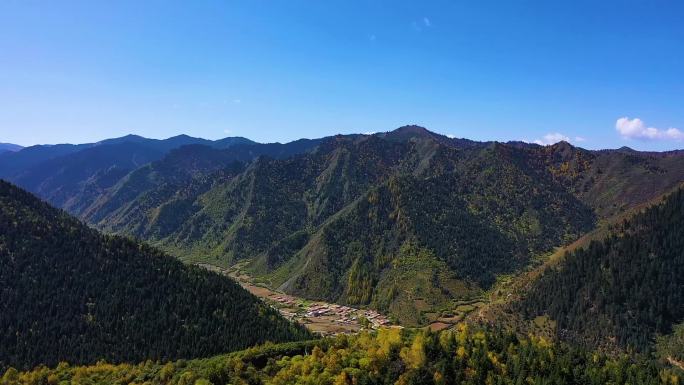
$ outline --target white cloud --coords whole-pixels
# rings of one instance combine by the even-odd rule
[[[372,132],[364,132],[363,135],[373,135],[377,133],[374,131]]]
[[[630,119],[629,117],[624,117],[617,119],[615,127],[622,137],[628,139],[653,140],[662,139],[684,140],[684,132],[683,132],[676,128],[661,129],[653,127],[647,127],[645,123],[639,118]]]
[[[541,145],[551,145],[556,143],[562,141],[570,142],[571,141],[569,137],[560,133],[549,133],[545,135],[540,139],[536,139],[531,142]],[[526,143],[530,141],[524,140]]]
[[[586,140],[586,138],[580,136],[576,136],[575,138],[575,142],[585,142]]]
[[[423,20],[424,25],[427,27],[431,27],[431,22],[429,18],[428,17],[424,17]]]
[[[226,134],[232,134],[232,130],[228,129],[224,129],[223,132]]]
[[[446,136],[451,139],[454,139],[455,137],[455,135],[451,134],[447,134]]]

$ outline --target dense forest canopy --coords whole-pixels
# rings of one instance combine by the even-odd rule
[[[364,384],[432,385],[473,384],[554,384],[677,385],[682,384],[682,372],[661,368],[652,362],[626,356],[610,358],[603,355],[558,345],[540,338],[521,338],[511,334],[470,329],[464,325],[457,330],[438,333],[402,331],[398,329],[385,329],[373,334],[364,333],[356,336],[341,336],[324,340],[261,346],[237,353],[200,360],[157,363],[149,361],[136,365],[111,365],[103,362],[90,367],[74,367],[64,363],[52,369],[42,367],[23,374],[9,369],[0,380],[0,385],[25,385],[61,383],[76,383],[84,385],[125,384],[176,384],[181,385],[274,384],[320,384],[341,385]]]
[[[548,269],[534,285],[518,307],[529,316],[547,314],[558,322],[558,332],[561,337],[582,342],[590,346],[612,345],[639,350],[648,350],[658,334],[670,334],[673,325],[684,320],[684,190],[678,189],[660,203],[619,224],[612,235],[601,241],[594,241],[588,247],[566,255],[559,267]]]
[[[155,249],[122,237],[103,235],[9,183],[0,181],[0,338],[0,367],[29,368],[39,364],[53,365],[63,360],[75,363],[91,363],[104,359],[116,362],[201,357],[243,348],[267,341],[288,341],[311,337],[301,326],[291,324],[228,278],[194,267],[189,267]]]

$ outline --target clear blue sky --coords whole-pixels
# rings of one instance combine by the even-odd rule
[[[543,140],[564,137],[586,148],[630,146],[641,149],[684,149],[684,1],[392,1],[139,1],[54,1],[0,0],[0,141],[22,144],[93,141],[133,133],[158,139],[182,133],[209,138],[240,135],[259,141],[281,141],[342,133],[388,131],[404,124],[419,124],[440,133],[481,140]],[[629,116],[620,125],[623,135],[615,129],[617,119]]]

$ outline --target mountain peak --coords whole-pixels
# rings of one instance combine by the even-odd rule
[[[124,136],[119,138],[119,139],[124,140],[136,140],[147,139],[139,135],[133,134],[128,134]]]
[[[638,152],[630,147],[626,146],[623,146],[616,150],[622,152],[633,153]]]
[[[563,140],[556,143],[551,146],[553,148],[558,151],[563,151],[572,150],[575,148],[572,144],[568,142]]]
[[[432,133],[424,127],[416,125],[406,125],[398,128],[391,132],[391,133],[404,135],[406,134],[419,135],[431,135]]]
[[[167,138],[167,140],[178,139],[197,139],[186,134],[180,134],[178,135]]]
[[[96,145],[103,145],[118,144],[128,142],[142,142],[148,140],[148,139],[138,135],[133,134],[129,134],[124,136],[116,138],[108,139],[97,142]]]
[[[432,138],[435,134],[431,132],[425,128],[421,126],[415,125],[405,125],[394,130],[380,135],[381,136],[387,139],[394,140],[403,141],[412,139],[417,138]]]

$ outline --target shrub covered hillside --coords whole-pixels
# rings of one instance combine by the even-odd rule
[[[396,329],[384,329],[375,334],[363,334],[351,337],[339,336],[333,339],[264,346],[228,355],[199,360],[170,362],[165,364],[148,362],[138,365],[111,365],[103,363],[87,367],[72,367],[64,363],[53,369],[42,367],[26,373],[8,370],[0,381],[1,385],[20,384],[46,384],[76,383],[84,385],[115,384],[193,384],[197,385],[256,384],[399,384],[431,385],[464,384],[667,384],[680,385],[682,372],[671,369],[660,369],[656,363],[626,357],[614,358],[553,345],[540,338],[519,338],[514,335],[472,331],[463,326],[458,331],[446,331],[436,334],[425,332],[407,332]]]
[[[558,332],[561,337],[584,342],[591,346],[604,345],[643,350],[649,348],[657,335],[671,333],[673,325],[684,320],[684,191],[680,189],[669,195],[662,203],[648,209],[619,225],[611,236],[599,242],[593,242],[586,248],[567,255],[559,267],[547,270],[519,305],[528,316],[547,314],[558,323]]]
[[[75,363],[92,363],[101,359],[113,361],[140,361],[146,359],[173,359],[206,356],[243,348],[266,341],[290,341],[310,337],[303,328],[291,324],[228,278],[196,268],[190,268],[154,249],[124,238],[103,235],[13,185],[0,180],[0,362],[0,367],[29,368],[39,364],[53,365],[64,360]]]

